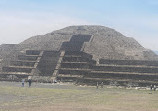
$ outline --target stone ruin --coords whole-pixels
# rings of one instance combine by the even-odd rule
[[[158,56],[151,51],[144,48],[136,41],[132,38],[126,37],[112,29],[106,27],[100,26],[71,26],[61,30],[55,31],[51,33],[44,35],[32,37],[19,44],[5,44],[0,46],[0,80],[12,80],[21,81],[21,78],[26,78],[31,75],[33,81],[46,82],[51,82],[54,80],[65,82],[72,82],[76,84],[89,85],[96,85],[97,82],[109,85],[134,86],[146,86],[152,84],[158,85]]]

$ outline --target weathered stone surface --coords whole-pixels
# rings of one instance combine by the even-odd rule
[[[108,28],[103,26],[71,26],[60,30],[55,31],[51,33],[45,35],[41,35],[33,37],[30,38],[19,44],[20,46],[25,48],[26,49],[31,49],[50,50],[59,50],[61,47],[62,43],[70,40],[73,35],[80,34],[92,35],[91,41],[84,43],[84,52],[88,53],[93,55],[94,59],[102,58],[107,59],[116,59],[121,60],[119,59],[136,60],[158,60],[157,56],[152,51],[148,50],[143,47],[134,39],[129,37],[125,37],[125,36],[118,32],[113,29]]]
[[[24,52],[29,49],[34,50],[32,49],[39,50],[52,50],[56,51],[60,50],[61,47],[63,42],[69,42],[72,36],[78,34],[92,35],[91,39],[90,41],[83,44],[84,52],[88,53],[93,55],[93,59],[97,60],[101,58],[106,59],[129,60],[158,60],[158,58],[156,54],[155,54],[150,50],[148,50],[141,46],[135,39],[128,37],[126,37],[113,29],[102,26],[85,25],[83,26],[70,26],[63,29],[52,32],[45,35],[38,35],[30,38],[17,45],[1,45],[0,48],[0,57],[3,58],[7,55],[8,56],[7,58],[12,57],[10,56],[14,54],[17,52]]]

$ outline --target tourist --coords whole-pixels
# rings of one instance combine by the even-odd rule
[[[31,79],[28,80],[29,84],[29,87],[31,87],[31,81],[32,83]]]
[[[96,87],[98,90],[99,85],[97,81]]]
[[[104,83],[102,82],[101,84],[101,88],[103,88]]]
[[[150,87],[151,92],[153,87],[151,84]]]
[[[24,87],[25,79],[22,79],[22,87]]]
[[[154,87],[154,91],[156,91],[156,85],[154,85],[153,89]]]

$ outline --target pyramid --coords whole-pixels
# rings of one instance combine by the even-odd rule
[[[1,70],[1,78],[6,79],[10,75],[14,75],[20,79],[24,77],[33,76],[34,80],[41,79],[40,77],[45,78],[45,81],[51,82],[51,78],[63,81],[82,83],[93,85],[97,82],[103,82],[107,84],[118,83],[122,85],[125,83],[130,83],[149,84],[153,83],[156,84],[158,71],[158,57],[155,53],[148,49],[146,49],[142,46],[134,39],[130,37],[127,37],[118,32],[113,29],[102,26],[84,25],[82,26],[71,26],[58,30],[52,32],[44,35],[38,35],[30,38],[24,41],[19,44],[4,44],[0,46]]]

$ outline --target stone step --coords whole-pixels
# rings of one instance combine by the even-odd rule
[[[80,68],[89,69],[90,65],[91,64],[85,63],[61,63],[61,68]]]
[[[88,62],[69,62],[65,61],[67,62],[62,62],[62,64],[88,64]]]
[[[32,76],[32,74],[30,73],[18,72],[4,72],[0,73],[0,75],[21,75]]]
[[[66,57],[68,55],[79,55],[83,57],[92,58],[92,55],[88,54],[84,52],[78,51],[66,51],[65,53]]]
[[[28,62],[28,63],[35,63],[36,61],[30,61],[30,60],[15,60],[15,61],[13,61],[13,62]],[[12,62],[12,61],[11,61]]]
[[[26,66],[33,67],[35,63],[36,62],[31,62],[19,61],[11,61],[10,64],[12,66]]]
[[[63,69],[65,70],[60,69],[59,72],[59,73],[64,74],[78,75],[84,75],[88,73],[90,72],[86,70],[87,71],[83,70],[69,70]]]
[[[43,55],[19,55],[19,56],[32,57],[41,57]]]
[[[91,71],[91,69],[78,68],[59,68],[62,70],[72,70],[75,71],[73,70],[78,71]]]
[[[64,55],[63,60],[63,62],[88,62],[92,64],[96,64],[96,61],[92,60],[88,58],[78,57],[65,57]]]
[[[147,61],[143,60],[114,60],[100,59],[99,62],[101,64],[107,64],[120,65],[137,65],[150,66],[158,66],[158,61],[149,61],[145,60]]]
[[[28,56],[24,55],[20,55],[19,54],[18,59],[21,60],[34,61],[36,61],[38,57],[39,56]]]
[[[76,57],[65,57],[64,56],[63,61],[68,62],[86,62],[90,60],[88,58]]]
[[[91,73],[102,74],[120,74],[124,75],[122,74],[127,75],[158,75],[158,73],[144,73],[130,72],[118,72],[110,71],[112,72],[108,71],[91,71]]]
[[[9,65],[11,66],[7,66],[5,67],[12,68],[19,68],[30,69],[34,69],[36,67],[24,66],[15,66]]]
[[[119,67],[139,67],[142,68],[140,67],[145,68],[158,68],[158,66],[154,66],[140,65],[121,65],[107,64],[98,64],[95,66],[106,66],[104,67],[108,66]]]
[[[129,67],[115,66],[92,66],[91,69],[98,71],[102,71],[117,72],[127,72],[142,73],[158,73],[158,68],[153,68],[149,67],[151,68],[145,67]]]
[[[41,51],[37,50],[26,50],[26,55],[39,55]]]
[[[63,56],[66,57],[69,58],[67,57],[72,58],[82,58],[82,56],[80,55],[67,55]]]
[[[2,70],[4,72],[18,72],[31,73],[32,69],[33,68],[24,68],[10,67],[3,67]]]
[[[138,73],[132,73],[128,72],[130,73],[126,72],[110,72],[96,71],[91,71],[91,72],[86,74],[85,77],[98,78],[113,78],[126,79],[141,80],[149,80],[158,81],[158,73],[154,74],[150,73],[142,73],[144,74],[140,73],[142,74]]]
[[[71,77],[75,78],[73,77],[78,78],[83,78],[83,76],[81,75],[76,75],[64,74],[58,74],[58,77]]]

